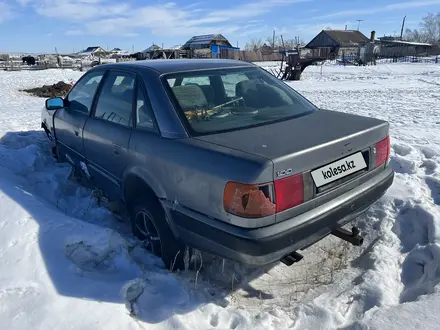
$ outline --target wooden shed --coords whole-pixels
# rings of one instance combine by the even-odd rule
[[[355,30],[322,30],[319,34],[312,39],[304,48],[311,49],[311,55],[318,57],[335,58],[339,56],[358,56],[360,46],[370,43],[370,39],[359,31]]]

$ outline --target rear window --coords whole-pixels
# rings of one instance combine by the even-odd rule
[[[317,110],[315,106],[284,83],[262,69],[255,67],[241,68],[206,70],[176,73],[164,76],[169,94],[176,107],[192,135],[201,135],[217,133],[263,125],[291,119],[305,115]]]

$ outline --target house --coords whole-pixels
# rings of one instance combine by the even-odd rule
[[[108,53],[106,50],[99,46],[92,46],[94,47],[89,47],[79,53],[80,56],[103,56],[107,54]]]
[[[205,35],[195,36],[188,40],[180,49],[184,51],[181,56],[192,57],[217,58],[221,58],[222,51],[239,50],[239,47],[233,47],[229,41],[221,34],[211,34]]]
[[[312,50],[310,55],[318,57],[335,58],[340,56],[344,57],[349,56],[358,56],[359,48],[371,42],[371,40],[359,31],[355,30],[322,30],[319,34],[312,39],[304,48]]]
[[[9,59],[9,54],[5,53],[0,53],[0,61],[8,61]]]
[[[155,44],[151,44],[153,45],[149,47],[144,50],[143,52],[153,52],[158,50],[161,48],[157,45]]]
[[[380,53],[381,57],[391,57],[393,58],[409,56],[414,56],[429,55],[433,49],[433,45],[428,43],[424,43],[405,41],[397,37],[385,36],[383,37],[379,37]]]
[[[110,58],[128,58],[130,56],[130,52],[123,50],[119,48],[114,48],[108,52],[110,54]]]
[[[162,48],[155,44],[152,45],[141,52],[135,57],[138,59],[175,59],[179,57],[179,51],[180,47],[178,48],[173,47],[169,48]]]
[[[266,55],[274,53],[274,49],[270,46],[265,43],[258,49],[263,55]]]

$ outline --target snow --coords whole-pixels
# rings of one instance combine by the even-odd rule
[[[311,66],[303,73],[302,80],[288,83],[319,107],[385,119],[391,123],[391,165],[396,173],[395,182],[386,195],[356,222],[366,236],[363,248],[353,247],[331,236],[303,252],[306,258],[290,267],[279,264],[257,270],[253,270],[203,254],[201,267],[179,273],[170,273],[157,258],[143,251],[124,220],[111,212],[99,199],[96,192],[74,180],[67,165],[55,163],[50,154],[50,145],[39,126],[44,99],[27,95],[22,89],[63,81],[78,80],[82,72],[55,69],[39,71],[0,72],[0,323],[4,329],[213,329],[438,329],[440,300],[440,142],[438,135],[440,127],[440,65],[407,63],[363,67]],[[265,67],[275,67],[277,63],[258,63]]]

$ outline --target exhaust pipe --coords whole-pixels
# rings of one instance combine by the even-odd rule
[[[280,261],[287,266],[290,266],[295,263],[298,262],[303,259],[303,255],[300,254],[295,251],[288,255],[283,257]]]
[[[347,230],[342,228],[336,229],[331,232],[331,234],[352,244],[353,245],[357,246],[361,246],[363,243],[363,239],[364,238],[359,235],[360,231],[357,227],[352,227],[351,233]]]

